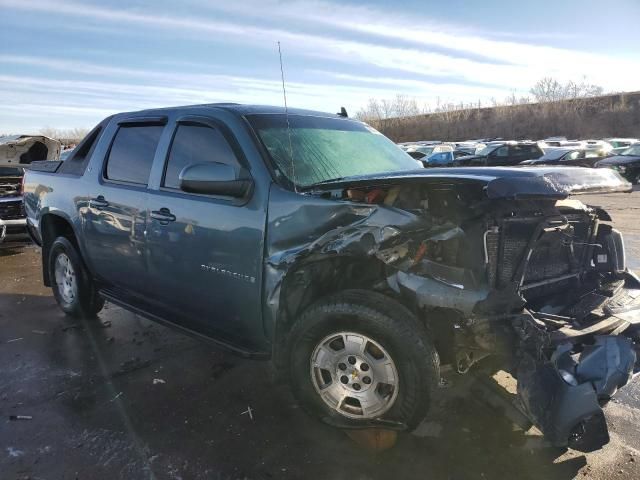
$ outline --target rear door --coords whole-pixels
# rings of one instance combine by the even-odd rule
[[[147,186],[152,165],[165,122],[161,119],[136,119],[120,122],[106,154],[97,184],[92,189],[83,221],[83,233],[86,251],[93,269],[107,286],[118,291],[122,296],[144,296],[148,280],[145,257],[146,197]]]
[[[212,118],[199,116],[182,116],[175,124],[158,188],[149,191],[148,207],[150,214],[147,237],[148,265],[154,301],[173,318],[189,328],[227,340],[232,343],[250,347],[252,338],[262,337],[261,290],[260,284],[266,211],[256,194],[245,199],[189,193],[180,190],[178,176],[183,168],[194,163],[218,162],[230,165],[238,172],[242,169],[248,170],[248,165],[236,139],[223,123]]]

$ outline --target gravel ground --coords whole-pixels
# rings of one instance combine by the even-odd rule
[[[400,478],[459,479],[501,479],[640,478],[640,382],[625,388],[607,408],[612,440],[602,451],[584,455],[574,451],[562,452],[547,447],[535,429],[524,432],[514,427],[501,412],[482,400],[472,377],[465,377],[459,386],[441,391],[443,399],[426,422],[413,434],[401,434],[394,449],[377,454],[352,441],[345,433],[316,422],[299,410],[286,387],[274,384],[268,364],[240,359],[150,322],[109,304],[97,321],[74,321],[60,314],[48,289],[42,288],[38,250],[31,248],[0,251],[0,479],[236,479],[309,478],[354,479]],[[640,269],[640,190],[628,195],[582,197],[589,203],[606,207],[625,236],[631,266]],[[9,420],[17,414],[32,417],[27,420]]]

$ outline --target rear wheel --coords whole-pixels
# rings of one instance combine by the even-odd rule
[[[65,237],[58,237],[51,245],[48,264],[53,294],[59,306],[66,314],[76,317],[93,317],[104,307],[104,300],[98,295],[93,282],[75,246]]]
[[[397,422],[404,424],[411,429],[415,428],[425,416],[439,375],[439,363],[437,354],[427,337],[425,329],[410,311],[394,300],[378,293],[354,290],[338,294],[316,303],[307,309],[291,333],[290,375],[294,393],[305,409],[314,415],[334,424],[353,427],[373,425],[378,420]]]

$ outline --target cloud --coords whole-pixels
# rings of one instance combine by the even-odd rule
[[[447,26],[432,27],[431,23],[391,15],[368,8],[344,6],[322,2],[295,2],[284,5],[270,0],[215,4],[196,2],[202,8],[246,14],[243,22],[213,20],[203,15],[196,17],[147,13],[150,9],[118,10],[64,1],[53,3],[36,0],[1,0],[0,5],[20,9],[35,10],[118,23],[123,22],[179,32],[207,32],[225,36],[226,40],[251,44],[259,48],[274,48],[276,40],[281,40],[288,53],[354,64],[359,63],[385,69],[432,77],[440,77],[455,80],[461,83],[474,83],[524,91],[541,76],[553,76],[562,81],[586,75],[593,81],[613,90],[634,89],[632,76],[611,76],[609,72],[618,69],[640,75],[640,61],[614,59],[601,55],[552,47],[483,38],[466,31]],[[305,24],[329,27],[371,35],[367,40],[355,40],[344,36],[310,33],[254,25],[248,21],[250,17],[263,18],[270,15],[281,20],[293,19],[300,29]],[[411,43],[412,46],[389,46],[389,39]],[[460,54],[433,52],[433,46]],[[468,58],[469,55],[485,57],[484,61]]]
[[[103,35],[116,37],[122,30],[190,43],[212,42],[251,48],[251,52],[269,52],[277,62],[276,41],[282,42],[286,62],[291,58],[296,66],[287,71],[289,100],[292,105],[325,110],[328,102],[354,110],[364,105],[370,97],[387,98],[403,93],[425,102],[469,102],[505,97],[511,90],[523,95],[533,83],[543,76],[552,76],[562,81],[587,76],[589,81],[602,85],[607,90],[631,90],[637,87],[636,79],[640,76],[640,58],[623,58],[536,44],[493,36],[459,25],[437,22],[421,15],[410,17],[370,7],[318,1],[244,0],[240,2],[211,2],[203,0],[187,0],[178,4],[164,0],[130,0],[126,7],[110,7],[95,3],[79,3],[72,0],[0,0],[0,8],[44,13],[62,21],[56,22],[56,29],[68,29],[72,33],[97,28]],[[32,115],[38,107],[61,120],[66,115],[97,120],[107,112],[167,105],[221,101],[281,104],[282,92],[277,69],[248,76],[234,73],[251,69],[239,59],[232,63],[214,66],[193,56],[159,58],[145,57],[135,68],[130,65],[137,52],[134,42],[122,62],[77,61],[69,58],[70,50],[48,57],[45,43],[39,55],[0,54],[0,63],[5,67],[0,78],[0,100],[12,115]],[[624,75],[611,74],[624,71]]]
[[[596,75],[598,71],[607,71],[603,80],[612,81],[608,71],[624,68],[640,74],[640,62],[633,51],[629,52],[633,59],[549,46],[491,39],[472,29],[430,20],[419,14],[410,17],[364,6],[357,6],[321,1],[295,1],[284,3],[272,0],[245,0],[241,2],[224,2],[218,3],[201,0],[187,0],[188,3],[212,10],[239,13],[260,18],[277,13],[278,18],[294,20],[298,26],[301,22],[311,25],[316,24],[352,32],[366,33],[376,37],[395,40],[421,47],[437,47],[456,53],[460,56],[469,55],[487,59],[486,64],[502,64],[513,67],[523,67],[528,70],[539,69],[540,75],[556,75],[562,78],[573,78],[584,73]],[[541,32],[537,34],[517,35],[521,38],[565,38],[566,34]],[[408,48],[410,53],[415,55],[415,48]],[[502,32],[501,36],[517,36]],[[453,53],[449,57],[457,56]]]

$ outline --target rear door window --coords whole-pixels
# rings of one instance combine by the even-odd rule
[[[509,150],[508,146],[502,146],[495,150],[495,151],[494,155],[498,157],[505,157],[509,156]]]
[[[105,177],[110,180],[142,185],[147,185],[157,146],[164,127],[160,125],[138,125],[134,126],[121,126],[117,132],[111,147],[107,161]]]
[[[184,124],[178,126],[171,147],[163,183],[165,188],[179,189],[179,174],[188,165],[200,163],[215,162],[230,165],[237,170],[240,166],[237,158],[230,145],[220,131],[209,126]]]

